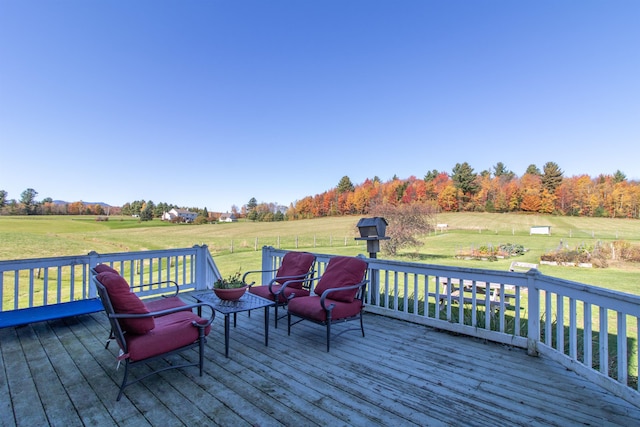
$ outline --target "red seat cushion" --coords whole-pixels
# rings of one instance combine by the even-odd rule
[[[119,272],[113,268],[106,264],[98,264],[98,265],[94,267],[94,269],[97,273],[110,272],[115,274],[119,274]]]
[[[354,285],[359,283],[364,279],[367,268],[367,262],[359,258],[344,256],[337,256],[330,259],[324,272],[313,291],[319,296],[327,289]],[[335,292],[330,294],[330,298],[334,300],[346,302],[353,302],[358,289],[355,289]]]
[[[304,289],[291,288],[287,286],[284,291],[279,297],[278,303],[283,304],[287,302],[288,298],[291,294],[295,294],[295,297],[307,296],[311,293],[308,290]],[[255,295],[257,295],[275,302],[275,297],[269,290],[269,285],[263,285],[261,286],[253,286],[249,288],[249,292]],[[275,294],[283,287],[278,285],[273,285],[272,288]]]
[[[311,296],[307,297],[295,298],[289,302],[287,310],[292,314],[298,315],[304,318],[324,323],[327,319],[326,311],[321,306],[319,296]],[[326,299],[325,301],[326,305],[335,304],[332,314],[332,319],[335,320],[356,316],[362,308],[363,304],[360,300],[355,300],[349,303],[341,301]]]
[[[276,274],[276,281],[283,285],[286,281],[292,279],[277,279],[281,277],[300,276],[306,274],[310,269],[316,257],[312,254],[307,252],[289,252],[283,256],[281,265]],[[303,285],[303,281],[298,282],[289,283],[288,287],[301,289]]]
[[[145,304],[141,301],[139,297],[130,291],[129,285],[121,275],[108,272],[104,272],[97,275],[96,278],[106,289],[115,313],[120,314],[148,314],[149,312]],[[155,325],[153,316],[148,318],[130,319],[118,319],[123,330],[135,334],[145,334],[154,328]]]
[[[186,306],[188,305],[177,296],[173,296],[171,297],[164,297],[159,299],[147,301],[143,301],[149,312],[156,312],[178,307]],[[187,311],[191,311],[190,309]]]
[[[192,325],[192,321],[201,322],[205,321],[193,313],[188,311],[181,311],[168,315],[159,317],[155,319],[156,328],[143,335],[125,335],[129,352],[129,357],[131,361],[136,361],[159,355],[176,349],[192,343],[198,340],[198,328]],[[205,335],[209,334],[211,328],[209,325],[205,330]]]

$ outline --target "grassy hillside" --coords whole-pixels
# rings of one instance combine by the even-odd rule
[[[580,245],[592,246],[599,242],[611,242],[621,239],[640,246],[640,223],[635,220],[599,218],[559,217],[535,215],[472,213],[439,214],[436,222],[448,224],[448,231],[431,235],[424,239],[425,244],[419,251],[417,256],[425,262],[450,265],[496,269],[507,269],[513,258],[495,261],[458,260],[454,258],[457,252],[486,245],[496,246],[508,243],[523,245],[527,250],[526,254],[515,258],[520,261],[539,263],[541,254],[556,249],[561,245],[574,248]],[[625,263],[611,263],[609,268],[603,269],[540,265],[540,270],[545,274],[566,279],[636,294],[640,294],[640,265]],[[551,235],[529,235],[530,226],[551,225]],[[410,251],[403,256],[411,256]]]
[[[341,217],[271,223],[244,222],[204,225],[175,225],[159,221],[143,222],[127,217],[113,217],[107,222],[98,222],[92,217],[40,216],[36,217],[0,217],[0,259],[17,259],[87,254],[91,251],[103,253],[187,247],[197,244],[207,244],[222,273],[226,275],[238,270],[258,269],[260,265],[260,247],[267,245],[288,249],[351,255],[367,252],[364,243],[353,240],[358,236],[356,225],[360,217]],[[640,246],[640,222],[631,220],[594,218],[558,217],[534,215],[471,213],[439,214],[435,222],[448,224],[447,231],[424,236],[424,246],[401,253],[398,258],[428,263],[505,270],[513,259],[498,260],[494,262],[456,259],[455,255],[461,251],[485,245],[495,246],[508,243],[523,245],[528,251],[516,260],[538,263],[541,254],[562,244],[574,247],[580,244],[592,245],[599,241],[609,242],[620,238]],[[568,267],[540,266],[543,273],[580,282],[632,293],[640,293],[640,265],[617,264],[605,269],[591,269]],[[531,225],[551,225],[552,236],[528,235]]]

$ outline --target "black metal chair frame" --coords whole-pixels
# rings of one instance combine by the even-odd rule
[[[167,281],[162,281],[131,286],[132,292],[136,289],[142,289],[156,285],[160,285],[164,284],[171,283],[176,290],[171,294],[166,295],[162,295],[163,298],[173,297],[177,297],[180,291],[180,288],[178,283],[172,280],[165,280]],[[105,349],[109,349],[108,348],[110,344],[115,338],[113,330],[111,330],[105,344]],[[89,269],[93,278],[99,274],[94,268]],[[185,308],[183,306],[183,311]]]
[[[275,328],[277,328],[279,319],[286,317],[286,314],[279,316],[278,311],[279,306],[285,308],[290,300],[295,297],[295,294],[290,295],[284,302],[280,302],[280,296],[283,295],[286,289],[290,284],[295,283],[303,282],[303,289],[310,290],[311,282],[315,273],[315,260],[314,263],[307,273],[295,276],[285,276],[275,277],[266,285],[258,285],[261,286],[268,286],[269,292],[273,295],[273,299],[275,303],[274,308],[275,316]],[[241,280],[250,288],[255,285],[255,281],[247,284],[246,279],[249,274],[260,273],[274,273],[278,271],[278,269],[271,270],[254,270],[245,272]],[[282,280],[286,279],[277,292],[273,292],[273,286],[281,284],[275,280]]]
[[[314,323],[326,326],[326,348],[328,353],[330,351],[331,331],[331,325],[336,323],[356,320],[360,321],[360,329],[363,337],[365,337],[364,324],[363,326],[364,299],[366,292],[366,286],[369,280],[365,279],[361,282],[354,285],[343,287],[331,288],[324,291],[320,297],[320,304],[326,313],[326,321],[317,321],[313,319],[299,316],[288,311],[287,315],[288,319],[288,336],[291,332],[291,326],[301,322],[304,320],[308,320]],[[331,299],[330,296],[333,292],[349,290],[359,288],[353,301],[358,300],[361,302],[361,309],[357,315],[349,317],[337,319],[332,319],[332,310],[336,307],[334,303],[327,304],[327,298]],[[334,335],[334,338],[339,336],[346,332],[351,331],[358,330],[358,328],[347,328]],[[292,322],[292,316],[298,317],[298,320]],[[313,278],[310,282],[321,279],[319,278]]]
[[[154,317],[169,315],[172,313],[205,306],[210,308],[211,312],[211,316],[202,324],[196,322],[192,322],[193,326],[198,328],[198,340],[188,345],[178,348],[172,350],[159,355],[135,361],[131,361],[127,358],[118,357],[119,362],[124,358],[124,373],[123,378],[116,401],[120,400],[126,387],[141,381],[150,376],[167,370],[195,366],[199,366],[199,374],[201,377],[203,373],[204,351],[206,341],[205,330],[213,321],[215,317],[215,310],[210,304],[204,303],[191,304],[184,307],[178,307],[171,309],[145,314],[116,314],[106,289],[94,276],[94,282],[96,285],[98,293],[107,315],[112,329],[112,333],[121,350],[122,354],[126,355],[128,352],[127,344],[124,334],[117,319],[128,319]],[[132,381],[128,381],[129,371],[130,366],[132,366],[158,359],[193,348],[198,348],[199,354],[197,362],[174,365],[170,365],[153,371]]]

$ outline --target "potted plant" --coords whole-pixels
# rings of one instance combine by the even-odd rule
[[[242,281],[240,270],[232,275],[228,276],[228,278],[221,278],[214,282],[214,286],[213,288],[214,292],[219,299],[234,301],[239,299],[245,294],[248,285]]]

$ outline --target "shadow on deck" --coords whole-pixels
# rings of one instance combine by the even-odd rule
[[[332,340],[331,353],[325,353],[324,328],[305,322],[293,327],[291,337],[287,336],[286,320],[275,330],[271,321],[269,347],[264,346],[262,309],[248,317],[245,313],[238,315],[238,326],[231,331],[230,359],[224,357],[223,316],[217,315],[208,341],[204,376],[199,378],[197,368],[167,371],[127,388],[121,402],[115,401],[123,369],[116,370],[116,345],[105,351],[104,342],[108,334],[108,323],[103,313],[0,330],[0,348],[1,352],[0,391],[5,397],[0,404],[0,415],[3,425],[137,425],[307,426],[318,425],[380,426],[401,425],[625,425],[635,425],[640,417],[640,410],[549,360],[527,356],[524,350],[445,333],[426,327],[371,314],[365,316],[366,339],[353,331]],[[198,358],[195,350],[153,364],[169,363],[177,357]]]

